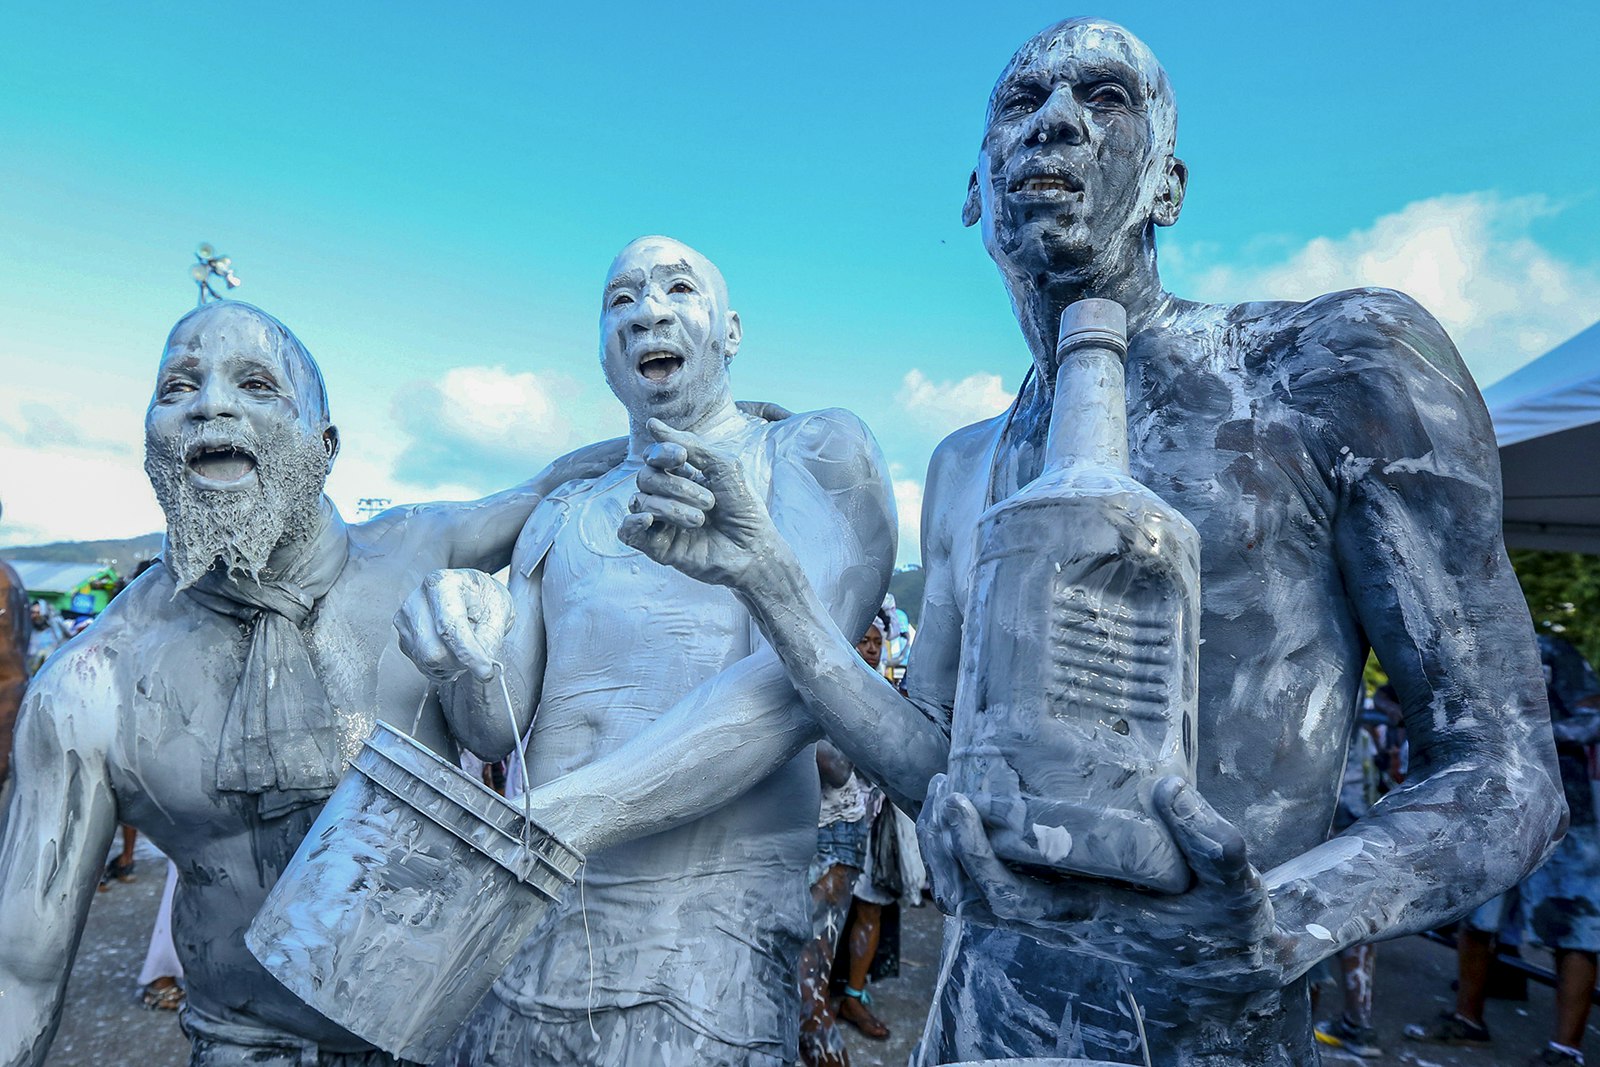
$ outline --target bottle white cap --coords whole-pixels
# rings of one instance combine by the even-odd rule
[[[1119,303],[1110,299],[1090,298],[1075,302],[1064,309],[1061,316],[1059,338],[1056,348],[1058,359],[1077,347],[1092,344],[1111,348],[1120,355],[1126,355],[1127,322],[1125,308]]]

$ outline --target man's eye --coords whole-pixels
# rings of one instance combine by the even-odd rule
[[[693,293],[696,290],[688,282],[682,281],[676,281],[669,289],[669,294],[680,295]]]
[[[1114,106],[1125,107],[1131,104],[1130,96],[1122,87],[1113,83],[1106,83],[1092,87],[1085,98],[1088,103],[1104,106]]]
[[[252,378],[241,383],[241,387],[246,390],[259,392],[264,391],[271,391],[274,387],[271,383],[263,379],[256,378]]]
[[[1004,99],[1001,108],[1002,112],[1011,114],[1028,113],[1038,109],[1039,99],[1036,93],[1028,91],[1020,91],[1011,94]]]
[[[624,306],[634,302],[633,297],[626,293],[618,293],[611,298],[609,306],[613,308]]]
[[[173,380],[163,384],[161,391],[162,397],[179,393],[191,392],[195,390],[194,384],[190,382],[179,380]]]

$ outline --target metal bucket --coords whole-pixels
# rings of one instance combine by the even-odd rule
[[[1074,1058],[1070,1059],[1046,1058],[1024,1058],[1020,1059],[993,1059],[978,1061],[966,1061],[946,1065],[946,1067],[1128,1067],[1128,1065],[1105,1061]]]
[[[432,1063],[581,865],[582,856],[527,819],[515,806],[402,732],[379,721],[246,932],[246,944],[264,968],[310,1006],[359,1037],[402,1059]]]

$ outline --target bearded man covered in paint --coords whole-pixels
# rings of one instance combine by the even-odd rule
[[[1050,27],[1022,46],[996,84],[964,213],[1001,271],[1034,363],[1011,412],[947,437],[929,465],[922,528],[927,587],[904,699],[860,661],[832,621],[730,457],[686,441],[701,479],[668,481],[652,491],[692,510],[661,509],[647,553],[690,574],[731,586],[752,613],[832,741],[909,811],[921,807],[925,850],[948,921],[939,989],[917,1060],[923,1064],[1022,1056],[1083,1056],[1125,1063],[1298,1066],[1315,1061],[1305,972],[1349,945],[1437,927],[1517,881],[1546,855],[1566,819],[1529,617],[1501,543],[1499,470],[1493,434],[1479,394],[1444,330],[1414,301],[1390,290],[1349,290],[1307,301],[1205,306],[1165,292],[1156,267],[1155,228],[1177,222],[1188,172],[1175,153],[1176,107],[1166,74],[1142,41],[1108,21],[1076,18]],[[1192,888],[1169,896],[1081,880],[1035,881],[998,862],[979,814],[992,798],[960,796],[944,779],[956,685],[981,685],[991,665],[962,659],[960,634],[970,611],[979,515],[1039,475],[1054,396],[1056,328],[1066,306],[1088,296],[1116,300],[1128,310],[1127,395],[1132,474],[1192,521],[1201,535],[1202,603],[1197,782],[1160,781],[1152,803],[1193,870]],[[1368,648],[1377,653],[1399,693],[1412,746],[1412,778],[1337,837],[1325,843]],[[779,759],[781,730],[749,731],[741,760]],[[709,732],[734,728],[713,718],[697,725]],[[709,487],[715,506],[694,507]]]
[[[146,420],[146,469],[169,524],[162,558],[116,598],[91,629],[50,660],[29,686],[14,746],[15,787],[0,845],[0,1065],[41,1064],[54,1034],[71,963],[110,840],[120,820],[142,830],[178,867],[172,931],[189,989],[183,1021],[196,1067],[299,1067],[308,1058],[324,1067],[375,1067],[396,1062],[306,1007],[261,968],[244,944],[243,933],[378,716],[444,752],[455,751],[436,701],[421,709],[427,686],[395,646],[387,621],[423,575],[440,566],[499,568],[507,563],[519,529],[544,490],[620,457],[620,442],[559,463],[519,488],[473,503],[396,508],[362,525],[346,526],[322,489],[339,447],[320,371],[300,342],[277,319],[230,300],[196,309],[177,323],[168,339]]]
[[[645,237],[627,246],[610,266],[600,307],[601,357],[607,381],[630,415],[630,456],[614,472],[558,489],[531,517],[515,552],[510,591],[475,571],[432,575],[397,620],[407,653],[443,686],[447,709],[469,747],[487,759],[506,754],[505,732],[474,730],[482,715],[504,707],[503,676],[523,726],[536,709],[527,761],[536,788],[529,799],[537,822],[588,855],[579,883],[501,976],[444,1061],[469,1067],[518,1067],[530,1063],[624,1067],[750,1067],[794,1062],[798,1027],[797,958],[810,929],[807,869],[816,847],[819,778],[809,746],[820,734],[738,600],[725,590],[697,583],[619,540],[619,527],[648,523],[649,509],[679,509],[649,490],[664,473],[643,460],[664,448],[676,466],[693,459],[675,442],[681,429],[727,450],[799,552],[800,565],[839,624],[858,632],[879,605],[892,568],[895,534],[892,490],[871,435],[847,412],[749,414],[736,408],[729,390],[729,366],[743,335],[719,270],[698,252],[670,238]],[[738,768],[737,731],[715,737],[681,728],[706,716],[800,723],[805,735],[782,757],[748,775]]]

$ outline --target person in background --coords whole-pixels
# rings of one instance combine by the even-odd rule
[[[1360,1058],[1377,1058],[1383,1054],[1372,1025],[1373,989],[1376,958],[1376,945],[1365,943],[1349,947],[1321,966],[1337,965],[1344,1009],[1338,1017],[1317,1023],[1314,1036],[1318,1042]],[[1366,710],[1371,701],[1364,700],[1349,744],[1346,765],[1332,827],[1332,834],[1341,833],[1365,815],[1380,794],[1379,747],[1373,733],[1379,713]]]
[[[870,1040],[887,1040],[891,1030],[870,1010],[871,999],[866,987],[871,966],[878,951],[884,923],[884,905],[894,903],[894,897],[874,887],[871,871],[880,833],[885,825],[893,833],[893,823],[879,820],[886,799],[881,790],[872,787],[867,794],[862,824],[865,829],[861,871],[854,881],[849,916],[844,939],[847,948],[848,978],[835,1017],[852,1025]],[[887,654],[894,610],[893,595],[887,595],[882,610],[856,645],[858,654],[887,677],[891,668]]]
[[[1579,651],[1563,638],[1539,633],[1537,643],[1547,689],[1563,789],[1570,812],[1570,825],[1553,855],[1513,891],[1520,899],[1523,938],[1553,951],[1557,976],[1555,1021],[1550,1042],[1527,1061],[1531,1067],[1583,1067],[1582,1043],[1597,975],[1597,956],[1600,952],[1600,827],[1588,768],[1587,747],[1600,740],[1600,679]],[[1510,891],[1483,904],[1464,921],[1458,933],[1458,982],[1456,1010],[1444,1013],[1430,1027],[1408,1026],[1408,1039],[1451,1045],[1488,1046],[1492,1039],[1483,1016],[1497,933],[1508,920]]]
[[[172,909],[178,875],[176,866],[169,859],[165,884],[156,922],[153,928],[145,959],[137,979],[143,1005],[150,1010],[177,1011],[183,1006],[186,994],[182,982],[184,971],[177,955],[172,935]]]
[[[0,803],[3,803],[8,782],[13,731],[28,679],[27,654],[31,629],[28,610],[28,600],[21,578],[9,564],[0,560]]]
[[[43,601],[35,600],[30,604],[29,615],[32,628],[28,638],[27,665],[29,677],[36,674],[52,653],[70,637],[66,625],[54,608]]]

